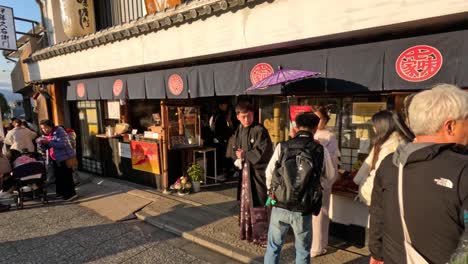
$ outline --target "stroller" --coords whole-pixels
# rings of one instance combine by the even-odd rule
[[[37,153],[23,152],[13,163],[12,175],[14,182],[14,194],[16,194],[15,201],[17,208],[21,209],[23,206],[25,198],[30,198],[33,200],[40,197],[43,204],[48,203],[47,193],[47,189],[45,184],[46,180],[46,175],[45,162],[41,155]]]

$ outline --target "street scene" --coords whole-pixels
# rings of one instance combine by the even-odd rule
[[[208,263],[439,264],[468,264],[468,1],[462,0],[401,1],[281,0],[0,0],[0,151],[0,263]]]
[[[0,251],[2,258],[0,263],[239,263],[226,256],[214,252],[185,239],[133,218],[126,221],[116,222],[100,215],[94,211],[82,206],[78,203],[63,203],[55,201],[51,201],[48,206],[31,203],[26,210],[14,210],[2,213],[1,224],[2,229]],[[93,189],[92,182],[79,189]],[[88,198],[96,198],[96,196],[88,196]]]

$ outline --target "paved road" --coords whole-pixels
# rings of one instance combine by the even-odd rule
[[[53,202],[48,206],[37,206],[0,213],[0,263],[140,263],[236,263],[235,261],[159,229],[137,220],[116,223],[112,222],[90,210],[73,203],[65,203]]]

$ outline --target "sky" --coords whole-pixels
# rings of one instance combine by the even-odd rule
[[[35,0],[0,0],[0,5],[13,8],[13,12],[15,17],[23,18],[33,20],[41,23],[41,18],[39,6]],[[0,93],[4,93],[7,97],[11,97],[12,90],[11,89],[11,80],[10,75],[12,70],[14,66],[14,63],[7,63],[7,60],[3,56],[3,54],[0,54]],[[30,23],[15,20],[15,26],[17,31],[27,32],[33,28]],[[19,39],[22,35],[17,34],[17,39]],[[20,100],[21,96],[18,96],[16,98]]]

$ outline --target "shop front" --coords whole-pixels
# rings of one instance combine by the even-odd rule
[[[166,189],[179,177],[185,174],[185,167],[193,161],[194,153],[210,152],[203,142],[203,130],[206,125],[209,113],[215,106],[215,100],[220,97],[249,96],[258,107],[258,121],[267,128],[274,143],[287,140],[295,113],[312,110],[314,106],[326,106],[329,110],[331,118],[327,126],[337,137],[341,154],[340,179],[334,186],[330,209],[332,224],[331,232],[339,230],[336,234],[361,245],[365,244],[368,221],[368,207],[355,200],[357,188],[352,181],[352,176],[369,153],[372,146],[373,129],[370,120],[373,114],[384,109],[400,111],[405,97],[414,92],[442,82],[452,83],[462,87],[468,87],[468,31],[464,30],[417,37],[326,49],[304,51],[280,55],[121,75],[70,81],[67,98],[76,105],[76,125],[80,128],[82,151],[82,167],[89,171],[94,166],[99,173]],[[321,72],[319,76],[280,86],[274,86],[246,93],[245,89],[273,73],[279,68]],[[207,155],[224,155],[213,151]]]

